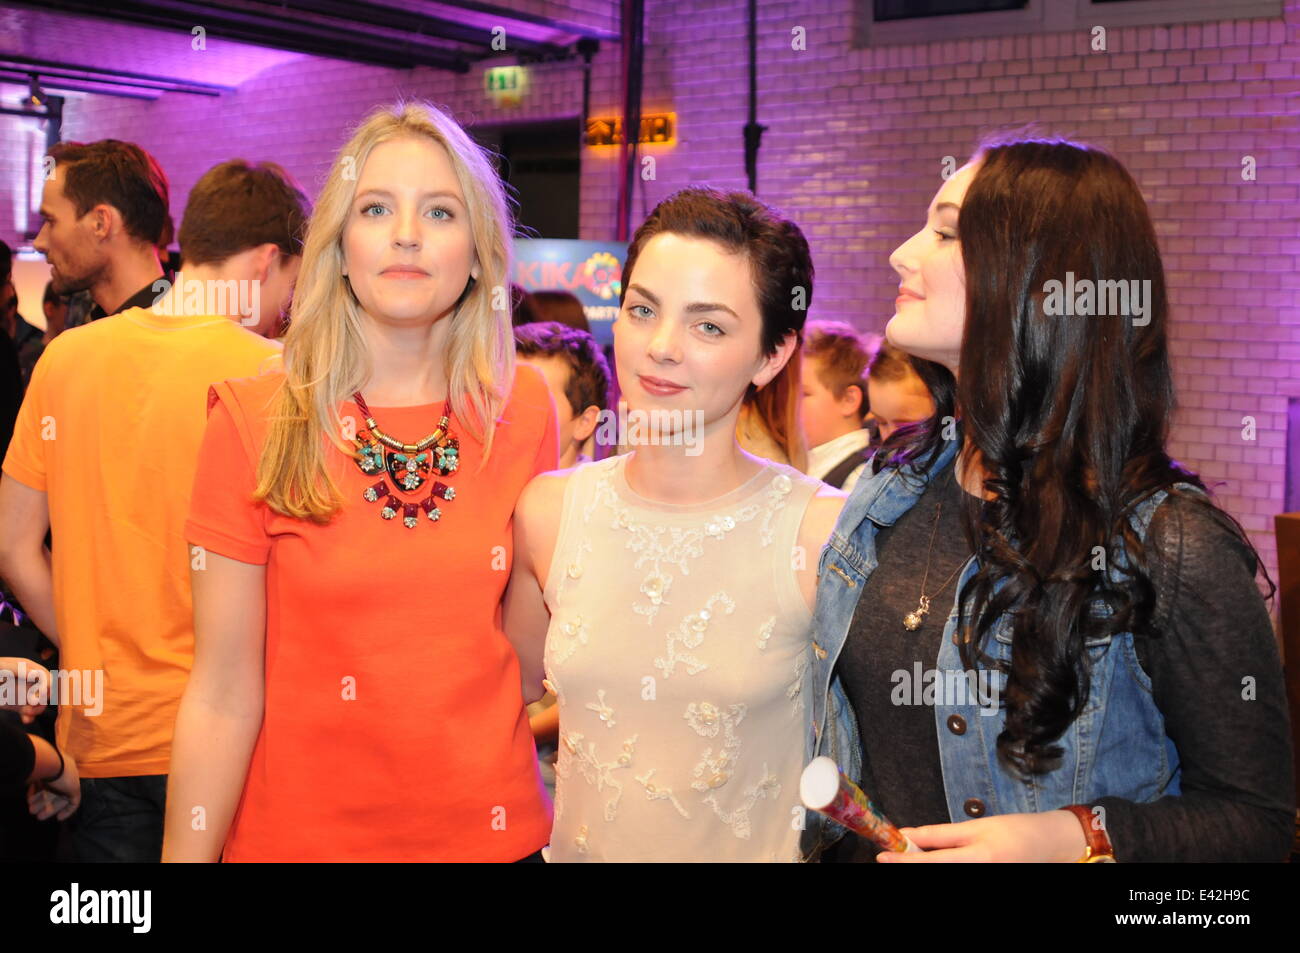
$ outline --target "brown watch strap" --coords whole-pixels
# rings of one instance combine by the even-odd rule
[[[1097,816],[1089,806],[1075,804],[1063,808],[1074,814],[1082,826],[1086,842],[1086,851],[1080,862],[1114,861],[1114,851],[1108,835],[1103,826],[1097,822]]]

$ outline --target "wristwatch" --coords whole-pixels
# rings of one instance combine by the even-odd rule
[[[1074,814],[1079,821],[1084,831],[1086,842],[1085,852],[1077,862],[1082,863],[1116,863],[1114,851],[1108,835],[1103,826],[1096,823],[1096,816],[1088,806],[1075,804],[1062,808]]]

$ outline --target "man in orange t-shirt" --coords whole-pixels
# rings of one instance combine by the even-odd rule
[[[307,199],[280,168],[235,161],[216,166],[194,186],[181,229],[184,266],[171,295],[162,283],[153,308],[137,307],[66,332],[50,342],[34,372],[0,478],[0,571],[34,621],[60,649],[61,688],[58,747],[80,779],[81,811],[70,819],[72,860],[154,862],[160,860],[168,764],[176,711],[192,665],[194,637],[189,573],[191,558],[183,532],[205,424],[207,388],[216,381],[259,374],[278,365],[281,346],[252,330],[273,327],[289,301],[309,212]],[[130,218],[109,195],[85,198],[87,188],[108,180],[85,166],[92,158],[59,170],[46,188],[43,234],[60,230],[65,252],[75,259],[78,246],[102,240],[101,228],[122,229]],[[58,794],[43,787],[39,795],[59,807]],[[52,553],[42,545],[47,528],[53,533]]]

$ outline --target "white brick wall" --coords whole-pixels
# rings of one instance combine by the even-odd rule
[[[1289,0],[1284,20],[1110,29],[1107,53],[1092,53],[1085,33],[962,41],[862,50],[852,49],[849,1],[839,0],[828,13],[808,14],[803,4],[764,2],[760,7],[760,121],[768,126],[759,163],[759,194],[796,218],[809,236],[819,273],[812,313],[879,331],[891,313],[896,278],[886,263],[889,252],[919,226],[948,154],[962,162],[983,132],[1029,122],[1110,148],[1130,167],[1149,200],[1162,242],[1173,306],[1172,343],[1181,407],[1170,450],[1216,488],[1221,502],[1246,525],[1274,575],[1277,567],[1271,517],[1282,508],[1285,396],[1300,393],[1295,361],[1300,357],[1300,122],[1300,0]],[[528,100],[516,108],[497,108],[484,97],[481,68],[463,77],[421,68],[407,73],[321,60],[273,67],[222,101],[170,94],[153,104],[98,98],[69,110],[66,138],[131,138],[155,153],[171,177],[177,222],[189,189],[206,167],[232,156],[280,161],[314,191],[346,132],[371,106],[402,94],[427,96],[469,123],[577,116],[582,99],[579,63],[533,66]],[[676,111],[680,142],[645,152],[657,156],[657,179],[640,186],[633,205],[637,216],[673,190],[691,183],[744,187],[742,128],[747,114],[745,3],[665,0],[648,4],[645,111]],[[581,238],[613,238],[619,176],[615,150],[587,150],[582,159]],[[516,7],[610,29],[617,28],[617,4],[595,0],[555,4],[535,0]],[[618,49],[608,44],[595,59],[592,112],[610,116],[620,112]],[[1258,440],[1242,441],[1240,420],[1248,414],[1257,420]],[[1241,158],[1256,156],[1258,180],[1241,181]],[[807,51],[790,50],[790,29],[807,30]],[[0,182],[12,182],[0,149]],[[13,199],[0,189],[0,210]]]

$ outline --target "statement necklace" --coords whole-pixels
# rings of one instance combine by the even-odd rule
[[[393,482],[392,492],[386,479],[366,488],[362,496],[369,502],[383,501],[380,517],[392,521],[401,510],[403,526],[413,529],[417,526],[419,513],[422,509],[429,520],[437,522],[442,514],[437,502],[454,500],[456,491],[442,482],[435,480],[428,496],[418,502],[401,501],[394,493],[417,494],[427,481],[427,473],[448,478],[457,470],[459,462],[459,441],[450,431],[451,401],[445,403],[442,416],[435,431],[416,443],[405,443],[385,433],[378,425],[360,393],[356,392],[352,397],[366,421],[366,428],[355,437],[354,459],[361,471],[369,476],[384,472]]]

